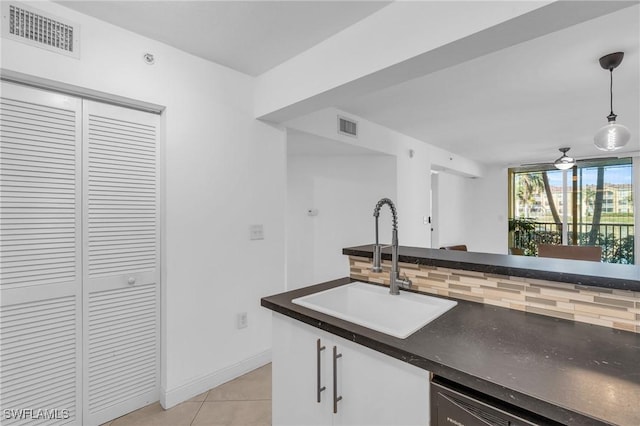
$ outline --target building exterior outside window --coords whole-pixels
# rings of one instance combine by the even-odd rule
[[[603,262],[622,263],[634,263],[634,214],[632,162],[630,158],[584,162],[567,171],[567,186],[565,195],[563,172],[552,167],[509,169],[510,246],[524,250],[526,255],[537,255],[537,244],[563,244],[563,232],[565,243],[573,245],[595,245],[603,247]]]

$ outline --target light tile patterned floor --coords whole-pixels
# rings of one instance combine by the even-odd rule
[[[159,403],[152,404],[109,422],[103,426],[195,426],[205,425],[226,426],[271,426],[271,363],[193,398],[168,410],[163,410]]]

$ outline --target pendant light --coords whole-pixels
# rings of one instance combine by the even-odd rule
[[[613,71],[622,61],[624,56],[624,52],[616,52],[604,56],[599,59],[601,67],[610,71],[610,114],[607,116],[608,124],[598,130],[594,137],[594,143],[597,148],[604,151],[614,151],[619,149],[626,145],[630,138],[630,132],[628,128],[615,122],[617,116],[613,111]]]
[[[562,156],[556,160],[555,159],[554,165],[557,169],[562,170],[567,170],[572,168],[576,164],[575,159],[566,155],[570,148],[567,147],[563,148],[559,148],[559,150],[562,154]]]

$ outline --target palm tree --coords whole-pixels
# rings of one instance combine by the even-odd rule
[[[542,176],[543,180],[543,184],[546,195],[548,202],[555,224],[559,227],[562,225],[562,221],[561,221],[552,195],[551,190],[549,183],[548,175],[547,171],[544,171]]]
[[[541,172],[530,172],[528,173],[524,173],[518,174],[517,188],[516,195],[521,202],[524,208],[524,217],[529,217],[529,206],[535,202],[534,196],[540,194],[544,188],[544,181]]]
[[[598,166],[597,171],[597,178],[595,195],[594,202],[594,208],[592,220],[592,225],[591,229],[589,233],[588,245],[595,245],[599,232],[603,204],[604,188],[604,166]]]
[[[582,192],[584,199],[585,204],[587,208],[587,214],[591,213],[592,215],[593,211],[596,193],[591,187],[585,187]]]

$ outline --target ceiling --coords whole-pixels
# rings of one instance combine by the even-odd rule
[[[614,72],[614,110],[618,115],[618,122],[628,126],[633,137],[623,152],[640,151],[640,4],[621,10],[398,85],[347,100],[335,107],[466,157],[488,164],[509,165],[553,160],[559,156],[558,147],[571,146],[570,154],[578,158],[608,155],[596,149],[592,142],[593,134],[605,124],[609,109],[609,74],[598,65],[598,57],[616,51],[625,51],[624,62]],[[384,7],[390,3],[375,1],[108,1],[58,1],[63,5],[250,75],[259,75]],[[322,145],[308,143],[300,146],[297,155],[322,155]],[[336,155],[340,147],[324,145],[328,155]]]
[[[623,63],[614,72],[614,110],[618,115],[617,121],[630,129],[633,137],[623,151],[640,151],[640,70],[640,6],[636,5],[586,22],[461,64],[447,69],[342,103],[339,108],[466,157],[489,164],[511,165],[525,162],[552,161],[560,156],[558,147],[571,147],[570,155],[580,158],[611,154],[596,150],[592,137],[600,127],[606,124],[609,111],[609,73],[598,65],[598,57],[617,51],[625,51]]]
[[[165,43],[184,51],[250,75],[256,76],[291,58],[382,8],[388,5],[389,1],[178,1],[56,1],[64,6],[139,34]]]

